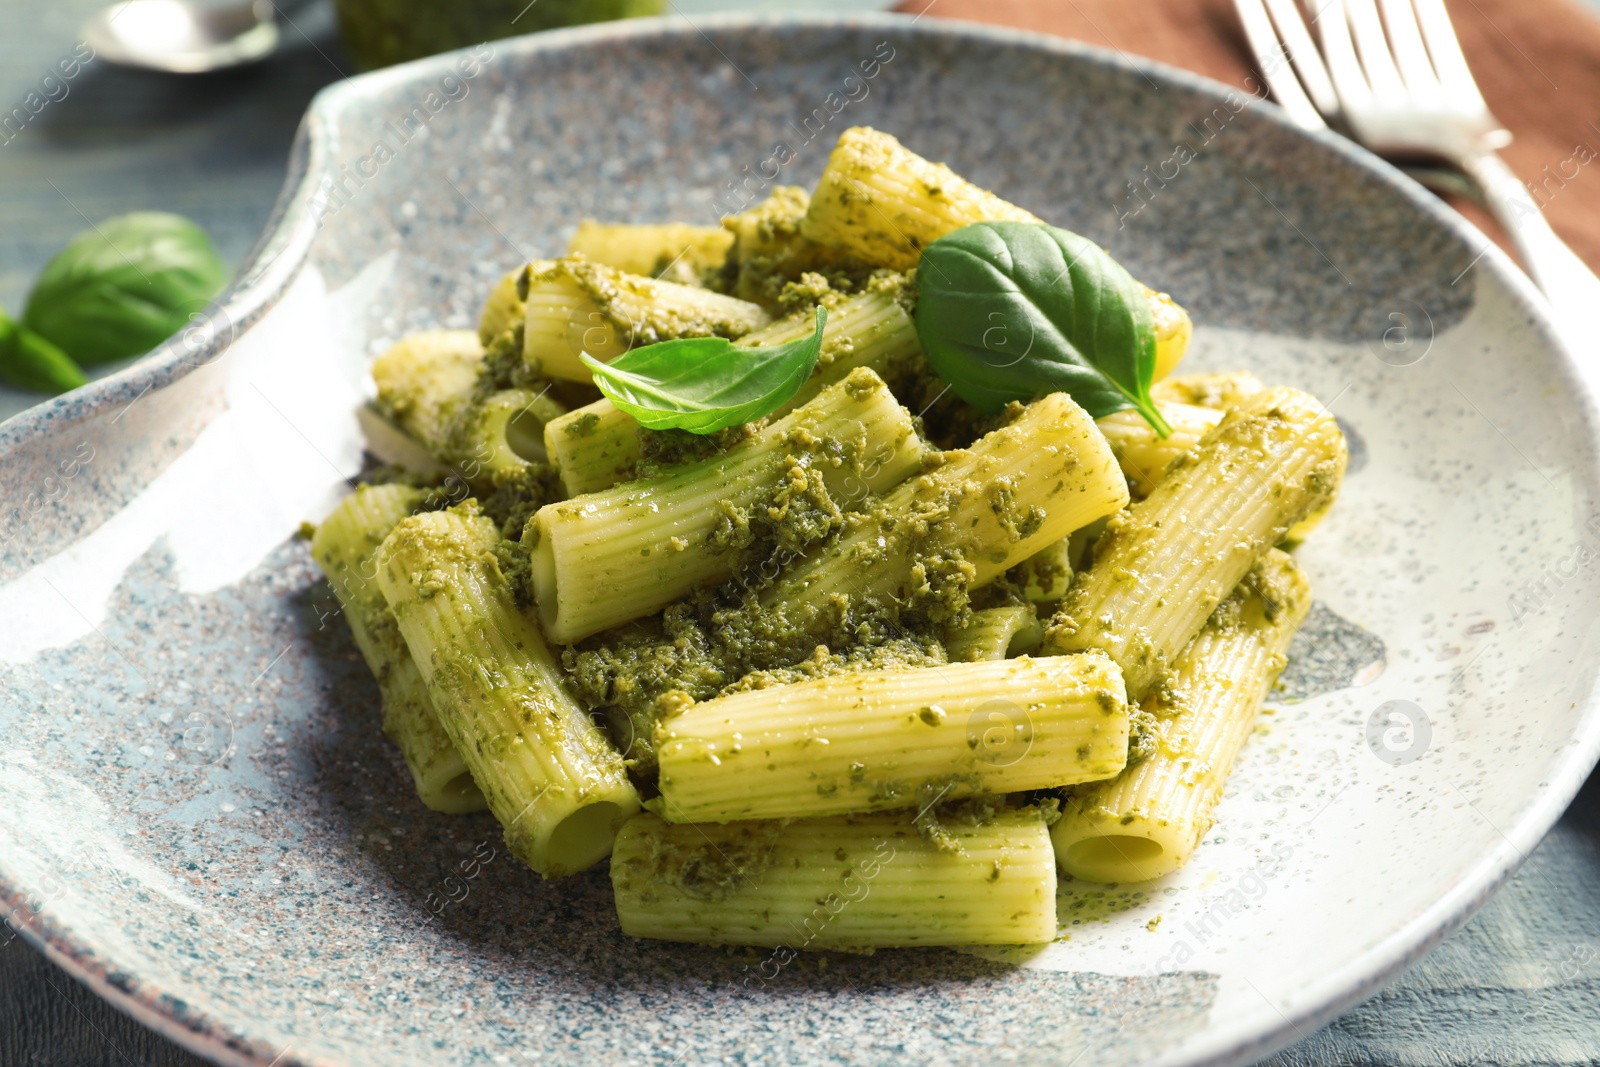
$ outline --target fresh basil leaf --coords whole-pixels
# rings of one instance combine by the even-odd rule
[[[653,429],[675,428],[702,435],[758,419],[775,411],[795,394],[813,372],[821,351],[827,310],[818,305],[814,334],[785,344],[760,347],[738,346],[722,338],[675,339],[634,349],[607,364],[583,352],[579,358],[592,371],[595,385],[620,409],[633,416],[641,425]]]
[[[146,353],[180,330],[220,292],[226,279],[226,270],[204,230],[182,216],[157,212],[139,212],[109,219],[75,237],[41,272],[29,297],[23,317],[25,325],[87,365]]]
[[[969,225],[930,243],[922,252],[917,275],[920,297],[914,314],[918,337],[930,364],[955,393],[980,410],[997,411],[1010,401],[1026,401],[1054,391],[1066,392],[1093,417],[1135,407],[1164,438],[1171,431],[1148,395],[1155,364],[1155,332],[1152,313],[1142,286],[1096,244],[1078,235],[1040,223],[984,222]]]
[[[79,367],[60,349],[36,333],[16,323],[0,310],[0,379],[23,388],[54,395],[85,384],[86,379]]]

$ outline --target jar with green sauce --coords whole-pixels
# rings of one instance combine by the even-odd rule
[[[335,0],[343,43],[350,57],[364,69],[371,69],[500,38],[564,26],[662,13],[665,0],[418,0]]]

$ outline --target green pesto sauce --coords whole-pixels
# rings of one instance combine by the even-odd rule
[[[567,435],[577,438],[582,438],[592,435],[600,422],[600,416],[594,412],[585,412],[576,419],[566,425],[564,431]]]
[[[739,576],[747,588],[760,578],[759,565],[771,560],[795,559],[810,549],[822,545],[842,530],[846,515],[829,491],[822,472],[791,455],[775,486],[748,510],[723,501],[723,514],[709,541],[711,549],[742,554]]]
[[[759,597],[789,564],[826,546],[848,528],[863,522],[881,521],[881,501],[871,496],[854,504],[833,499],[815,464],[836,462],[857,467],[860,451],[853,443],[818,438],[798,428],[791,436],[789,462],[770,490],[748,508],[726,505],[711,539],[713,550],[730,554],[733,577],[720,587],[699,590],[657,615],[593,637],[565,651],[563,662],[578,697],[593,709],[604,709],[619,745],[626,736],[637,771],[648,774],[656,762],[647,742],[656,721],[678,700],[703,700],[727,692],[758,688],[853,670],[934,665],[948,662],[936,630],[914,606],[863,599],[846,604],[829,604],[826,617],[796,617],[782,604],[763,608]]]
[[[737,236],[724,264],[704,276],[709,287],[784,314],[823,301],[824,293],[849,293],[861,289],[878,269],[840,250],[808,240],[800,232],[809,204],[809,194],[800,187],[777,187],[767,198],[743,212],[725,219],[723,225]]]
[[[949,660],[936,637],[907,631],[890,612],[853,612],[839,619],[836,627],[819,641],[789,623],[783,612],[763,609],[753,593],[735,594],[735,586],[704,590],[666,609],[662,614],[595,637],[563,651],[563,663],[577,697],[593,709],[604,709],[614,740],[630,749],[629,758],[638,773],[653,774],[656,759],[649,741],[656,722],[686,702],[851,671],[942,665]]]
[[[918,413],[918,430],[931,443],[942,449],[964,448],[986,434],[1013,422],[1025,408],[1014,401],[996,414],[981,412],[956,395],[923,358],[913,359],[898,380],[889,383],[908,409]]]
[[[1129,707],[1129,736],[1127,765],[1132,766],[1153,756],[1158,749],[1160,736],[1157,716],[1142,705],[1132,703]]]
[[[970,783],[957,776],[945,782],[928,782],[919,788],[916,799],[920,811],[913,822],[925,841],[941,852],[955,854],[963,853],[956,834],[963,829],[977,828],[988,824],[1001,812],[1007,810],[1009,802],[1006,796],[980,795],[940,804],[939,797],[953,785],[970,785],[976,783],[976,776]]]
[[[698,842],[686,846],[673,843],[660,843],[646,861],[625,871],[620,889],[648,893],[651,886],[673,886],[690,898],[711,903],[722,901],[761,879],[770,866],[781,832],[781,824],[776,822],[741,823],[739,836],[714,843]]]
[[[565,651],[563,662],[578,698],[609,721],[617,745],[627,748],[636,771],[647,776],[656,764],[648,739],[668,704],[854,670],[934,665],[949,661],[941,638],[948,626],[965,624],[974,609],[1026,603],[1015,583],[1000,579],[974,594],[975,565],[949,543],[951,517],[971,487],[951,483],[924,493],[909,516],[892,514],[879,497],[834,500],[817,466],[821,463],[857,465],[861,449],[853,442],[824,439],[797,427],[791,434],[789,460],[769,491],[749,507],[725,503],[708,549],[730,558],[733,577],[719,588],[700,590],[657,615],[591,638]],[[815,558],[846,533],[868,553],[846,565],[870,567],[877,536],[905,550],[895,558],[909,561],[906,580],[892,595],[842,595],[812,606],[761,600],[800,558]],[[993,481],[992,505],[1009,527],[1023,537],[1037,530],[1038,516],[1015,505],[1003,478]],[[945,457],[932,453],[924,469],[937,471]]]
[[[657,299],[658,286],[656,282],[577,258],[561,260],[558,269],[566,271],[597,305],[620,339],[630,345],[644,346],[675,338],[702,337],[736,338],[750,328],[749,319],[722,306],[698,304],[692,307]]]
[[[682,465],[702,461],[722,453],[754,435],[764,423],[756,422],[732,427],[710,434],[701,435],[678,429],[655,430],[641,427],[638,432],[640,458],[631,473],[631,478],[649,478],[661,476]]]
[[[989,497],[990,507],[1008,534],[1014,541],[1028,538],[1040,529],[1048,517],[1044,509],[1036,504],[1023,508],[1017,505],[1015,488],[1008,478],[999,478],[992,482]]]
[[[820,439],[799,427],[791,435],[789,460],[767,494],[747,507],[725,504],[707,549],[730,557],[732,578],[719,587],[698,590],[658,614],[600,634],[562,650],[562,664],[574,695],[601,719],[647,790],[657,764],[651,741],[655,724],[695,700],[858,670],[924,667],[949,662],[941,637],[977,609],[1026,603],[1016,582],[1002,578],[974,592],[975,563],[951,545],[950,520],[967,493],[981,492],[1009,538],[1022,539],[1036,533],[1045,516],[1039,507],[1018,505],[1016,488],[1002,475],[975,485],[946,485],[922,495],[909,517],[890,514],[877,496],[834,500],[818,467],[823,462],[860,468],[858,442]],[[761,597],[797,560],[822,554],[843,535],[866,528],[901,546],[911,561],[906,582],[893,596],[837,596],[818,609],[761,603]],[[922,411],[918,426],[941,448],[959,448],[1013,421],[1024,409],[1014,404],[998,414],[981,414],[952,394],[919,356],[892,372],[891,389],[911,411]],[[862,288],[893,293],[909,312],[915,305],[914,277],[882,270],[848,278],[824,270],[794,269],[769,294],[777,306],[827,303]],[[717,455],[759,431],[758,423],[707,436],[671,431],[642,431],[635,476],[655,476]],[[534,463],[526,477],[483,496],[482,506],[508,538],[516,538],[535,508],[562,497],[548,468]],[[520,359],[521,335],[513,328],[491,343],[481,396],[506,387],[535,387]],[[495,551],[496,564],[528,607],[528,559],[526,546],[505,541]],[[949,819],[974,817],[970,806],[962,813],[932,806],[920,829],[929,841],[950,845]],[[757,245],[798,238],[798,215],[776,213],[758,227]],[[1140,757],[1153,749],[1154,717],[1136,709],[1132,749]],[[590,417],[568,427],[573,434],[592,432],[598,420]],[[870,568],[872,537],[852,564]],[[930,450],[923,471],[936,471],[946,458]],[[700,880],[715,887],[723,874],[709,865]]]
[[[420,510],[441,510],[470,501],[484,514],[494,521],[502,538],[518,539],[530,517],[545,504],[562,496],[559,478],[547,463],[531,462],[522,468],[496,473],[486,487],[489,491],[473,496],[466,495],[469,491],[456,472],[439,479],[422,480],[421,487],[428,490]],[[410,484],[419,484],[414,478]]]
[[[474,396],[480,400],[500,390],[518,388],[540,392],[551,383],[540,377],[524,358],[524,324],[519,321],[504,330],[489,342],[485,349],[485,360],[476,385]]]

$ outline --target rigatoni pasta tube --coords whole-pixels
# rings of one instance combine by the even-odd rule
[[[1147,698],[1146,705],[1157,717],[1156,751],[1111,781],[1074,788],[1051,835],[1061,868],[1076,878],[1104,882],[1141,881],[1166,875],[1186,862],[1209,827],[1237,754],[1252,732],[1264,696],[1283,667],[1289,642],[1311,606],[1310,585],[1289,556],[1274,549],[1257,565],[1174,662],[1162,700]]]
[[[587,290],[568,272],[560,261],[537,261],[529,265],[524,280],[524,362],[543,377],[588,382],[593,378],[577,356],[581,351],[608,362],[628,350],[628,343]]]
[[[848,251],[865,261],[905,271],[917,267],[923,248],[933,241],[968,224],[985,221],[1040,222],[1036,216],[963,179],[943,164],[932,162],[907,149],[894,136],[866,127],[853,127],[842,133],[811,197],[801,229],[805,238]]]
[[[370,403],[356,409],[356,420],[361,432],[364,450],[385,464],[392,464],[415,474],[442,480],[451,473],[451,468],[439,460],[420,442],[405,432]]]
[[[1247,397],[1262,391],[1266,386],[1254,375],[1246,370],[1176,375],[1153,382],[1150,391],[1151,396],[1158,404],[1179,403],[1224,410],[1234,406]]]
[[[1037,808],[999,812],[987,821],[950,821],[942,824],[959,849],[943,850],[923,838],[908,812],[714,825],[672,825],[649,813],[630,820],[619,833],[610,868],[620,926],[630,936],[682,942],[777,947],[800,950],[1043,943],[1056,938],[1056,872],[1044,820]]]
[[[547,635],[564,644],[659,610],[694,588],[728,578],[737,549],[715,543],[714,535],[733,513],[755,506],[797,472],[802,481],[816,474],[833,497],[876,494],[902,481],[919,466],[924,451],[909,415],[875,374],[860,368],[807,405],[719,455],[674,469],[661,477],[638,480],[540,508],[523,535],[532,563],[532,586]]]
[[[376,581],[375,553],[383,539],[422,502],[424,492],[408,486],[392,484],[357,488],[320,524],[311,543],[311,554],[332,586],[363,658],[380,685],[383,731],[401,751],[420,799],[430,808],[450,814],[484,810],[485,800],[436,716],[428,690]]]
[[[1158,381],[1170,375],[1186,354],[1193,332],[1192,321],[1186,310],[1176,303],[1168,294],[1144,288],[1151,308],[1155,338],[1155,362],[1152,378]]]
[[[1266,388],[1252,373],[1244,371],[1180,374],[1154,383],[1150,392],[1173,432],[1163,440],[1148,422],[1131,409],[1105,416],[1097,421],[1115,451],[1137,499],[1148,495],[1176,457],[1193,449],[1210,429],[1220,422],[1225,411]]]
[[[1057,602],[1064,596],[1071,583],[1074,569],[1072,563],[1073,557],[1072,534],[1045,546],[1015,567],[1009,577],[1022,587],[1023,595],[1030,601],[1036,604]]]
[[[779,304],[786,285],[811,271],[835,278],[839,272],[862,274],[873,268],[845,252],[809,240],[800,233],[810,200],[808,191],[796,186],[775,186],[765,199],[737,214],[722,216],[721,223],[735,238],[723,271],[723,282],[734,296],[771,306]]]
[[[870,290],[837,300],[829,305],[818,362],[811,376],[778,411],[780,415],[803,405],[829,384],[843,379],[856,367],[867,367],[888,380],[900,364],[920,356],[921,350],[914,323],[892,290]],[[806,308],[739,338],[735,345],[755,347],[785,344],[811,335],[815,322],[814,310]]]
[[[524,272],[520,269],[506,274],[496,285],[486,300],[479,319],[478,336],[482,345],[486,348],[505,331],[522,322],[525,316],[525,307],[519,292],[519,276]]]
[[[843,298],[830,306],[818,362],[809,380],[773,414],[779,418],[814,398],[824,387],[842,379],[857,367],[868,367],[887,379],[898,364],[921,353],[914,325],[892,292],[873,290]],[[559,472],[569,496],[609,488],[625,480],[640,456],[638,423],[604,398],[546,426],[546,449]],[[787,343],[811,335],[815,327],[815,312],[809,308],[746,334],[734,343],[739,346],[756,347]]]
[[[926,245],[966,225],[988,221],[1042,222],[1037,216],[962,178],[942,163],[935,163],[907,149],[894,136],[866,127],[854,127],[842,132],[807,207],[800,231],[809,240],[849,253],[862,261],[903,271],[916,267]],[[1145,288],[1156,332],[1155,378],[1166,376],[1183,359],[1193,331],[1188,313],[1167,295]]]
[[[484,358],[483,348],[473,330],[426,331],[403,338],[374,361],[371,371],[377,387],[377,406],[380,413],[438,457],[447,449],[449,434],[459,414],[470,402]]]
[[[638,423],[633,417],[615,407],[609,399],[603,398],[544,424],[544,444],[546,453],[558,472],[568,496],[576,496],[610,488],[628,479],[641,455]]]
[[[1315,398],[1292,388],[1273,388],[1246,398],[1192,451],[1179,458],[1150,496],[1114,519],[1096,545],[1093,564],[1077,578],[1047,633],[1046,648],[1061,652],[1103,650],[1121,665],[1131,701],[1140,701],[1244,575],[1292,527],[1335,497],[1346,465],[1346,445],[1335,419]]]
[[[1208,431],[1222,420],[1223,411],[1191,405],[1165,403],[1157,405],[1171,431],[1167,437],[1161,437],[1150,423],[1137,410],[1125,409],[1102,417],[1096,421],[1112,448],[1136,498],[1147,496],[1164,475],[1170,464],[1180,456],[1196,447]]]
[[[943,641],[951,662],[967,662],[985,660],[999,660],[1036,651],[1042,642],[1043,630],[1033,604],[997,607],[974,611],[965,625],[947,629]]]
[[[732,339],[768,323],[771,317],[761,306],[704,289],[632,274],[579,258],[534,263],[528,269],[525,304],[524,360],[542,376],[584,382],[593,378],[577,356],[582,351],[606,363],[632,348],[677,338],[718,336]]]
[[[971,662],[919,668],[850,672],[719,697],[694,704],[656,726],[654,740],[660,766],[661,814],[671,822],[726,822],[745,819],[804,817],[911,807],[983,793],[1002,794],[1108,778],[1121,771],[1127,760],[1129,721],[1119,670],[1102,655]]]
[[[1066,395],[1056,392],[1031,403],[1011,424],[986,435],[967,449],[943,453],[943,465],[888,492],[878,511],[844,533],[836,543],[783,576],[761,596],[764,607],[785,611],[795,626],[825,630],[841,605],[856,600],[913,600],[916,590],[929,586],[930,567],[953,566],[964,571],[966,584],[976,589],[1075,530],[1122,508],[1129,501],[1126,483],[1104,437],[1087,413]]]
[[[422,670],[440,720],[503,828],[509,850],[546,878],[581,872],[609,854],[617,827],[641,806],[621,758],[583,708],[564,689],[559,661],[535,626],[522,615],[492,553],[498,538],[493,522],[479,515],[454,510],[416,515],[400,523],[379,548],[377,580],[416,662]]]
[[[661,224],[602,223],[591,219],[583,219],[568,246],[568,256],[579,256],[632,274],[686,281],[702,269],[720,267],[734,241],[734,235],[720,226],[699,226],[677,222]]]

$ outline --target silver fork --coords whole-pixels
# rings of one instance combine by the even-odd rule
[[[1276,100],[1299,126],[1321,129],[1331,122],[1378,155],[1413,161],[1419,158],[1439,159],[1463,172],[1480,191],[1483,201],[1510,234],[1529,273],[1551,302],[1570,341],[1583,340],[1582,317],[1600,307],[1600,279],[1558,238],[1525,187],[1495,152],[1512,138],[1490,112],[1467,65],[1442,0],[1381,0],[1382,16],[1375,0],[1310,0],[1321,48],[1314,44],[1298,0],[1234,0],[1251,47]]]

